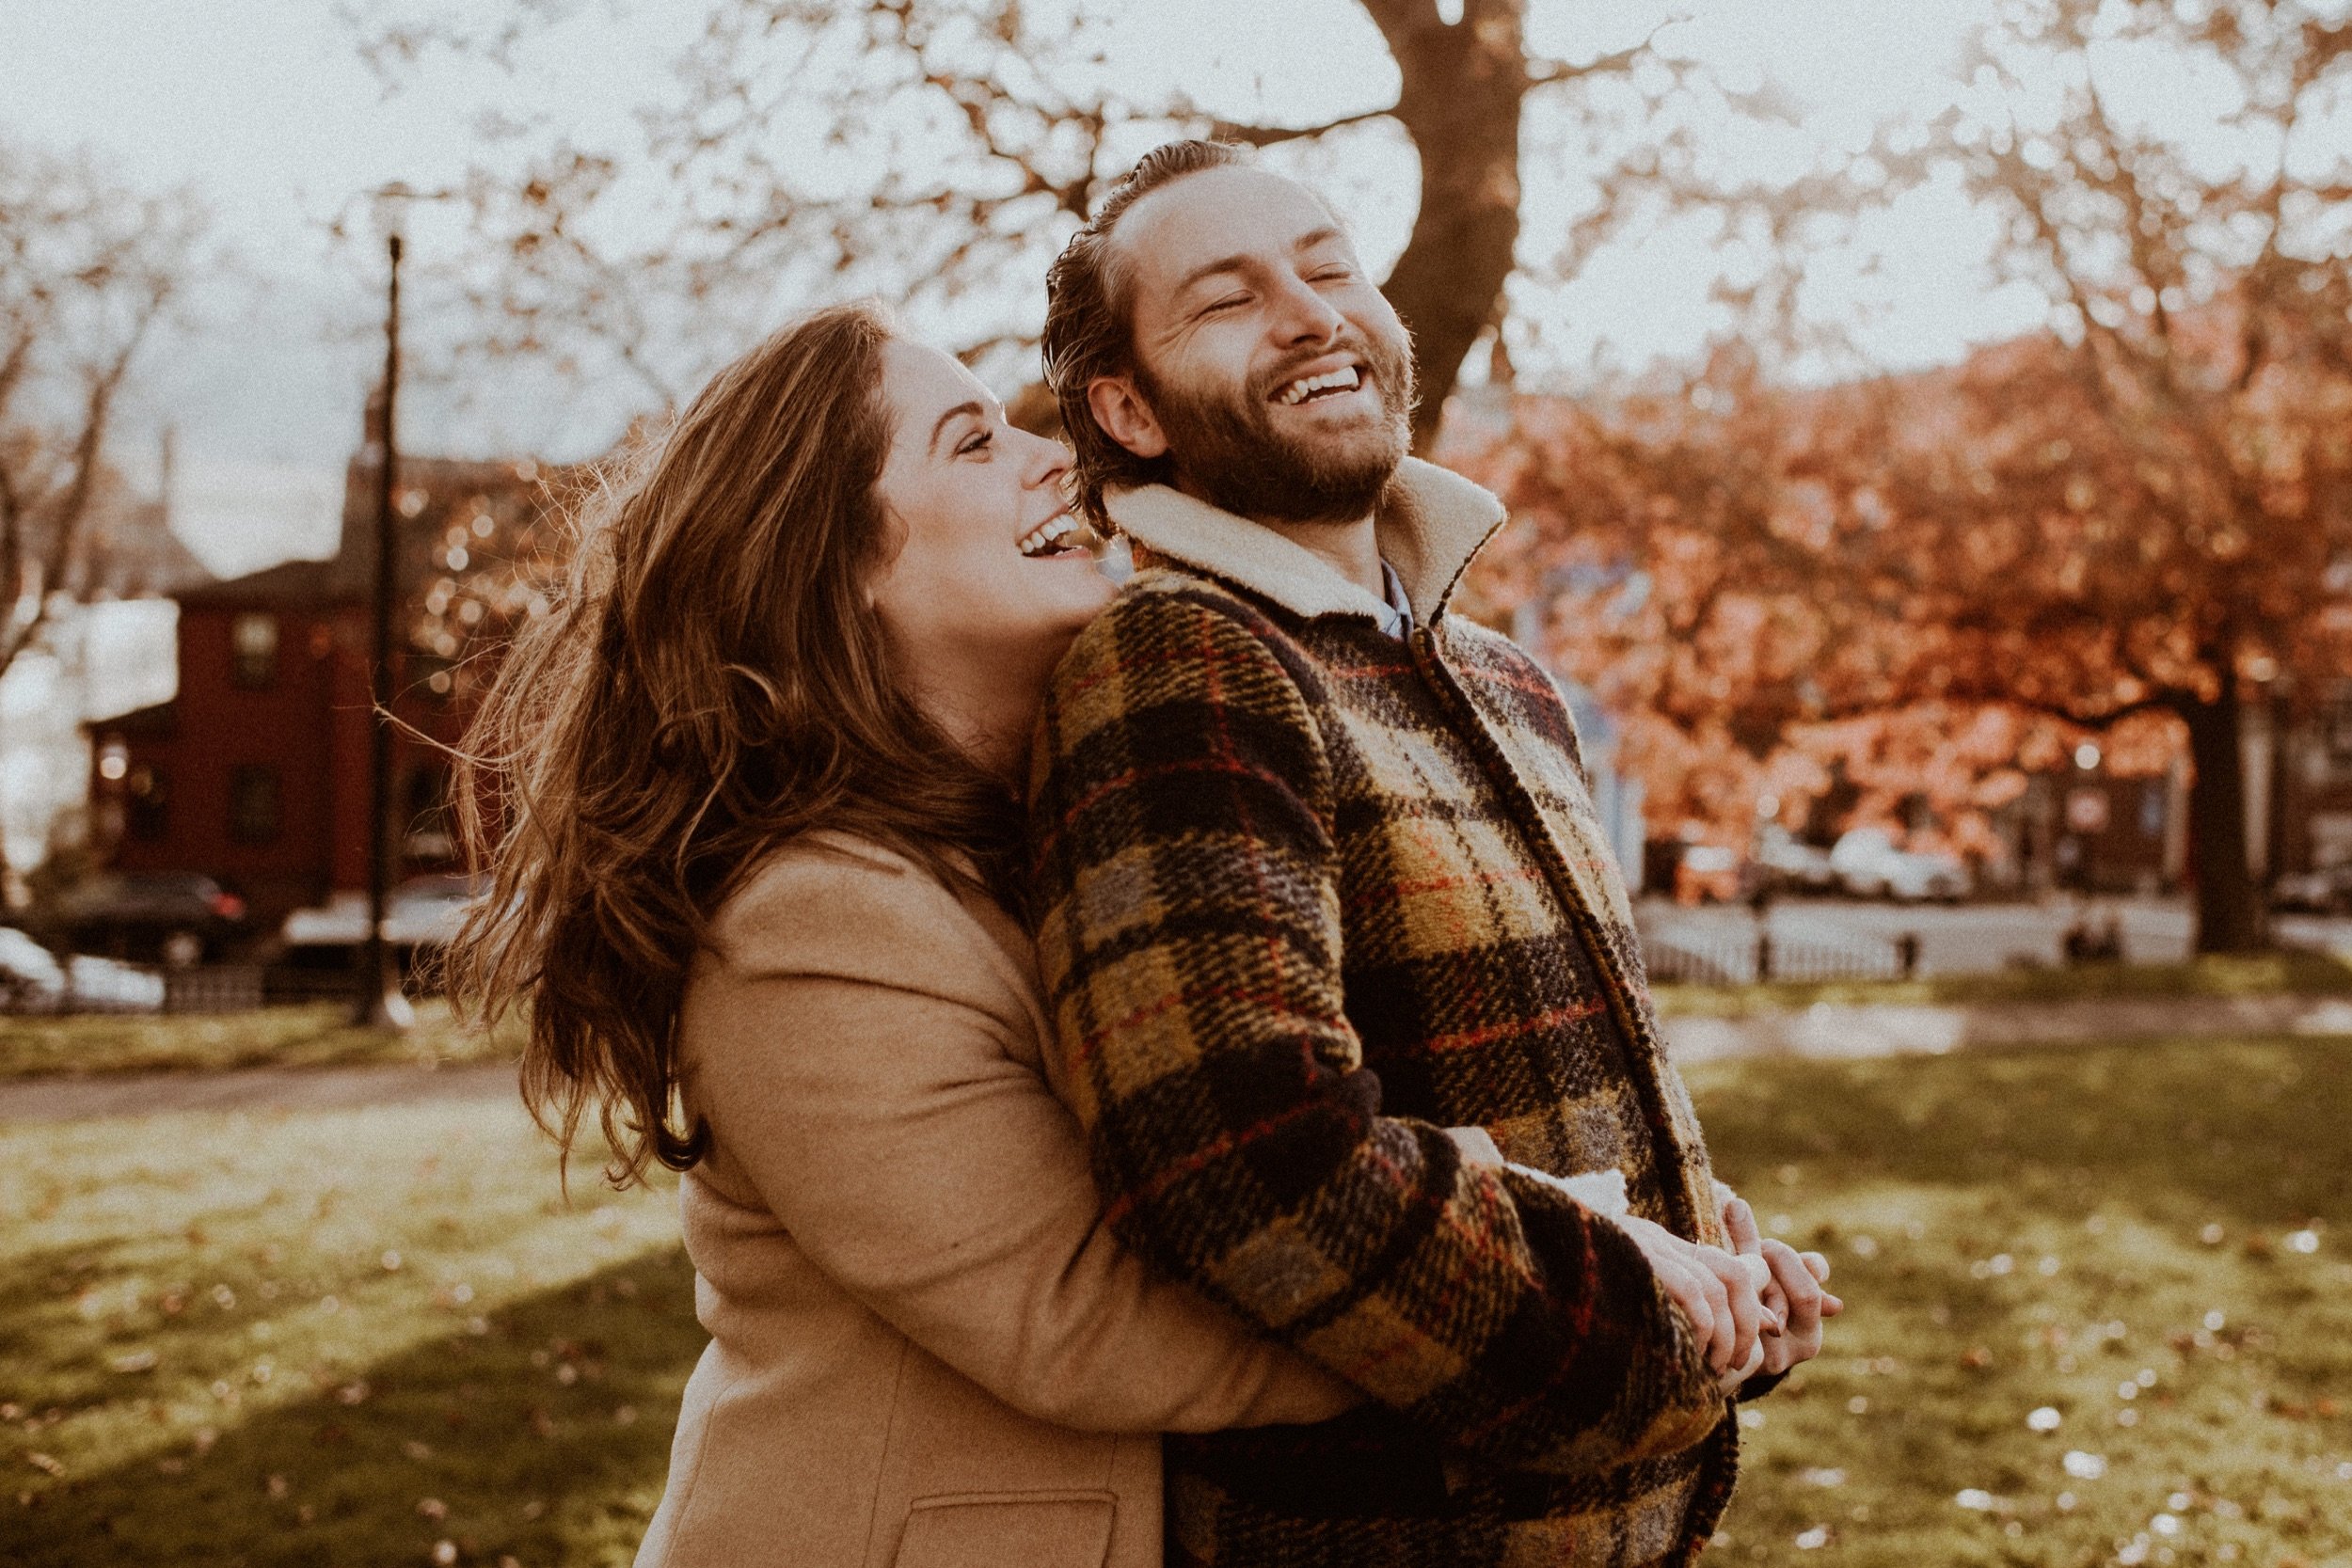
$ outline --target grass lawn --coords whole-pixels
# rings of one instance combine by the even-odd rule
[[[660,1495],[679,1386],[703,1342],[676,1231],[674,1184],[616,1198],[576,1162],[571,1208],[559,1196],[554,1158],[515,1106],[419,1106],[291,1116],[195,1115],[0,1130],[0,1561],[11,1564],[423,1564],[431,1561],[626,1564]]]
[[[1950,1564],[2339,1564],[2352,1555],[2352,1041],[2095,1047],[1886,1061],[1713,1063],[1692,1074],[1721,1166],[1782,1229],[1831,1252],[1849,1307],[1825,1358],[1748,1414],[1746,1478],[1711,1561],[1935,1567]],[[573,1209],[557,1196],[553,1161],[514,1110],[447,1105],[282,1117],[196,1115],[0,1131],[0,1543],[8,1564],[625,1563],[660,1486],[677,1389],[700,1347],[668,1189],[613,1198],[576,1164]]]
[[[87,1015],[0,1018],[0,1080],[48,1074],[84,1075],[143,1070],[214,1070],[237,1067],[416,1064],[448,1064],[516,1054],[520,1049],[520,1027],[513,1022],[491,1035],[461,1027],[443,1002],[419,1003],[417,1026],[400,1035],[355,1027],[341,1003],[281,1006],[223,1016]]]
[[[2266,1568],[2352,1564],[2352,1040],[2195,1042],[1838,1063],[1714,1063],[1691,1074],[1718,1164],[1772,1224],[1829,1252],[1848,1308],[1824,1356],[1748,1413],[1746,1478],[1725,1525],[1728,1561],[1896,1565],[2243,1563]]]

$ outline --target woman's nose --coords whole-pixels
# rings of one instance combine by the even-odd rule
[[[1024,475],[1024,483],[1032,489],[1049,484],[1059,486],[1067,475],[1073,460],[1070,449],[1058,440],[1022,432],[1018,436],[1029,446]]]

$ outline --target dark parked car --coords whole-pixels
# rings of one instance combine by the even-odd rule
[[[247,933],[246,904],[209,877],[192,873],[116,873],[100,875],[73,888],[60,900],[53,924],[66,944],[76,950],[182,967],[221,958]]]
[[[2272,888],[2272,908],[2282,911],[2324,913],[2352,913],[2352,865],[2337,865],[2305,873],[2281,875]]]

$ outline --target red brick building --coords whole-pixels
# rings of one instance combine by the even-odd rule
[[[375,466],[365,451],[348,467],[340,546],[332,559],[289,562],[180,594],[178,692],[172,701],[96,726],[93,820],[102,852],[119,870],[205,872],[246,899],[260,931],[272,930],[286,912],[367,883],[370,798],[370,604],[375,532]],[[550,511],[548,487],[534,463],[402,459],[396,506],[401,532],[393,712],[433,742],[455,741],[466,719],[458,662],[472,637],[496,629],[530,599],[521,579],[497,567],[529,552]],[[394,878],[449,867],[453,850],[445,816],[448,762],[426,740],[395,736],[393,804],[403,849]]]

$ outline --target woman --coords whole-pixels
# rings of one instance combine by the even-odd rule
[[[1040,1077],[1042,1021],[1025,936],[1007,912],[1025,745],[1050,668],[1110,593],[1065,512],[1063,449],[1018,431],[963,366],[901,337],[872,309],[848,306],[801,319],[718,376],[581,543],[567,595],[514,647],[470,746],[469,839],[495,869],[495,888],[453,953],[455,990],[484,1014],[526,1006],[525,1096],[566,1147],[593,1102],[625,1183],[659,1162],[681,1172],[684,1229],[710,1344],[687,1386],[666,1492],[637,1560],[648,1568],[751,1563],[1053,1568],[1159,1561],[1158,1431],[1325,1419],[1355,1402],[1347,1388],[1142,1267],[1103,1227],[1080,1131]]]

